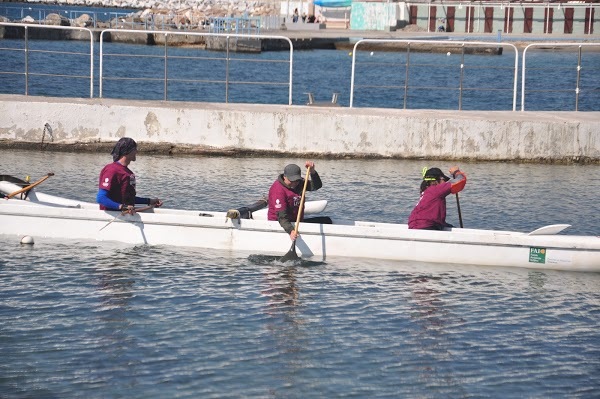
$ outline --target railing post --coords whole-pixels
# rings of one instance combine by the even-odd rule
[[[521,78],[521,111],[525,111],[525,92],[526,70],[526,55],[528,48],[532,45],[528,45],[523,51],[522,56]]]
[[[576,95],[575,102],[575,111],[578,111],[578,103],[580,90],[579,85],[580,85],[581,69],[582,46],[580,45],[578,48],[578,59],[577,72],[576,87],[575,91]]]
[[[464,43],[463,43],[461,48],[462,52],[461,57],[460,71],[459,92],[459,105],[458,107],[459,111],[462,110],[462,97],[463,89],[464,69],[464,60],[465,52]]]
[[[28,59],[29,55],[28,42],[28,28],[29,27],[25,26],[25,55],[25,95],[28,95],[28,80],[29,66]]]
[[[103,43],[104,31],[101,31],[99,37],[100,35],[100,39],[99,60],[99,76],[98,80],[99,84],[99,98],[103,98],[103,51],[104,51],[103,47]]]
[[[291,39],[287,38],[290,50],[289,69],[289,78],[288,101],[288,105],[292,105],[293,97],[293,54],[294,56],[293,49],[293,45],[290,40]]]
[[[405,81],[404,94],[403,109],[407,109],[408,88],[409,75],[410,59],[410,41],[407,45],[407,49],[406,70]]]
[[[226,71],[225,92],[225,102],[228,103],[228,95],[229,75],[229,56],[230,58],[229,51],[230,51],[229,46],[229,41],[230,37],[228,34],[226,37]]]
[[[361,41],[360,39],[354,46],[353,48],[352,55],[351,76],[350,97],[349,104],[349,108],[353,108],[354,94],[355,71],[356,63],[356,51],[358,46]]]
[[[90,29],[86,29],[90,35],[90,98],[93,98],[94,94],[94,40],[93,33]]]
[[[168,79],[168,43],[167,45],[168,37],[168,33],[165,33],[164,55],[164,101],[167,101]]]

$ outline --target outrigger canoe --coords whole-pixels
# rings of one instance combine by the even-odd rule
[[[323,261],[330,257],[349,257],[454,264],[529,268],[575,271],[600,272],[600,237],[559,234],[571,225],[562,224],[542,227],[531,232],[522,232],[453,228],[442,231],[410,230],[407,225],[361,221],[334,221],[333,225],[302,223],[296,249],[302,258]],[[232,213],[159,208],[125,216],[118,212],[98,210],[98,205],[44,194],[32,189],[9,199],[0,199],[0,234],[74,240],[117,241],[130,244],[165,245],[218,249],[242,254],[253,253],[281,255],[290,244],[289,237],[276,222],[266,220],[264,209],[250,214],[251,218],[231,217]],[[307,213],[319,213],[325,209],[326,201],[307,202]],[[7,195],[22,187],[6,181],[0,181],[0,192]]]

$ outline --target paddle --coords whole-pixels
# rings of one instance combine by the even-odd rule
[[[305,180],[302,192],[301,199],[296,221],[295,228],[296,235],[297,235],[299,227],[301,217],[303,212],[303,208],[307,186],[309,175],[310,177],[310,165],[307,169]],[[295,260],[299,259],[299,258],[296,252],[296,240],[294,240],[289,251],[279,260],[282,262],[286,262],[290,260]]]
[[[30,190],[43,182],[50,177],[54,175],[55,174],[51,172],[46,175],[46,176],[35,182],[23,188],[12,193],[7,195],[6,198],[9,199],[17,195]]]
[[[464,227],[463,224],[460,205],[459,198],[459,196],[457,192],[456,194],[456,198],[458,213],[460,227],[462,228]]]

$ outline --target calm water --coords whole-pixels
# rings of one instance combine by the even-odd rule
[[[20,247],[17,237],[0,235],[0,397],[5,398],[182,398],[263,397],[267,398],[378,397],[454,398],[459,397],[563,397],[594,398],[600,395],[600,273],[576,273],[334,258],[317,267],[258,266],[249,262],[244,254],[188,248],[133,246],[111,243],[57,241],[37,237],[34,247]],[[466,226],[526,230],[553,223],[573,223],[572,233],[598,235],[600,167],[475,163],[462,165],[470,180],[460,199]],[[250,203],[263,194],[284,164],[300,159],[141,156],[134,164],[140,194],[160,195],[169,207],[220,210]],[[419,170],[432,163],[394,160],[315,160],[325,186],[308,199],[329,199],[328,215],[379,221],[405,221],[418,196]],[[110,155],[0,151],[0,173],[37,179],[51,170],[57,174],[40,186],[40,191],[92,201],[99,169],[110,160]],[[456,213],[450,201],[449,222],[456,222]]]

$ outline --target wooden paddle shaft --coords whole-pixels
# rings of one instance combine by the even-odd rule
[[[463,228],[463,223],[461,211],[459,199],[459,196],[457,192],[456,194],[456,198],[458,214],[460,227]]]
[[[8,200],[9,199],[17,195],[30,190],[43,182],[50,177],[54,175],[55,174],[51,172],[46,175],[46,176],[35,182],[21,189],[7,195]]]
[[[307,169],[306,175],[302,192],[300,205],[298,211],[297,218],[295,226],[295,231],[297,235],[299,227],[299,226],[301,218],[303,212],[303,208],[305,199],[306,188],[307,190],[308,179],[310,175],[310,171],[311,167],[309,166]]]

